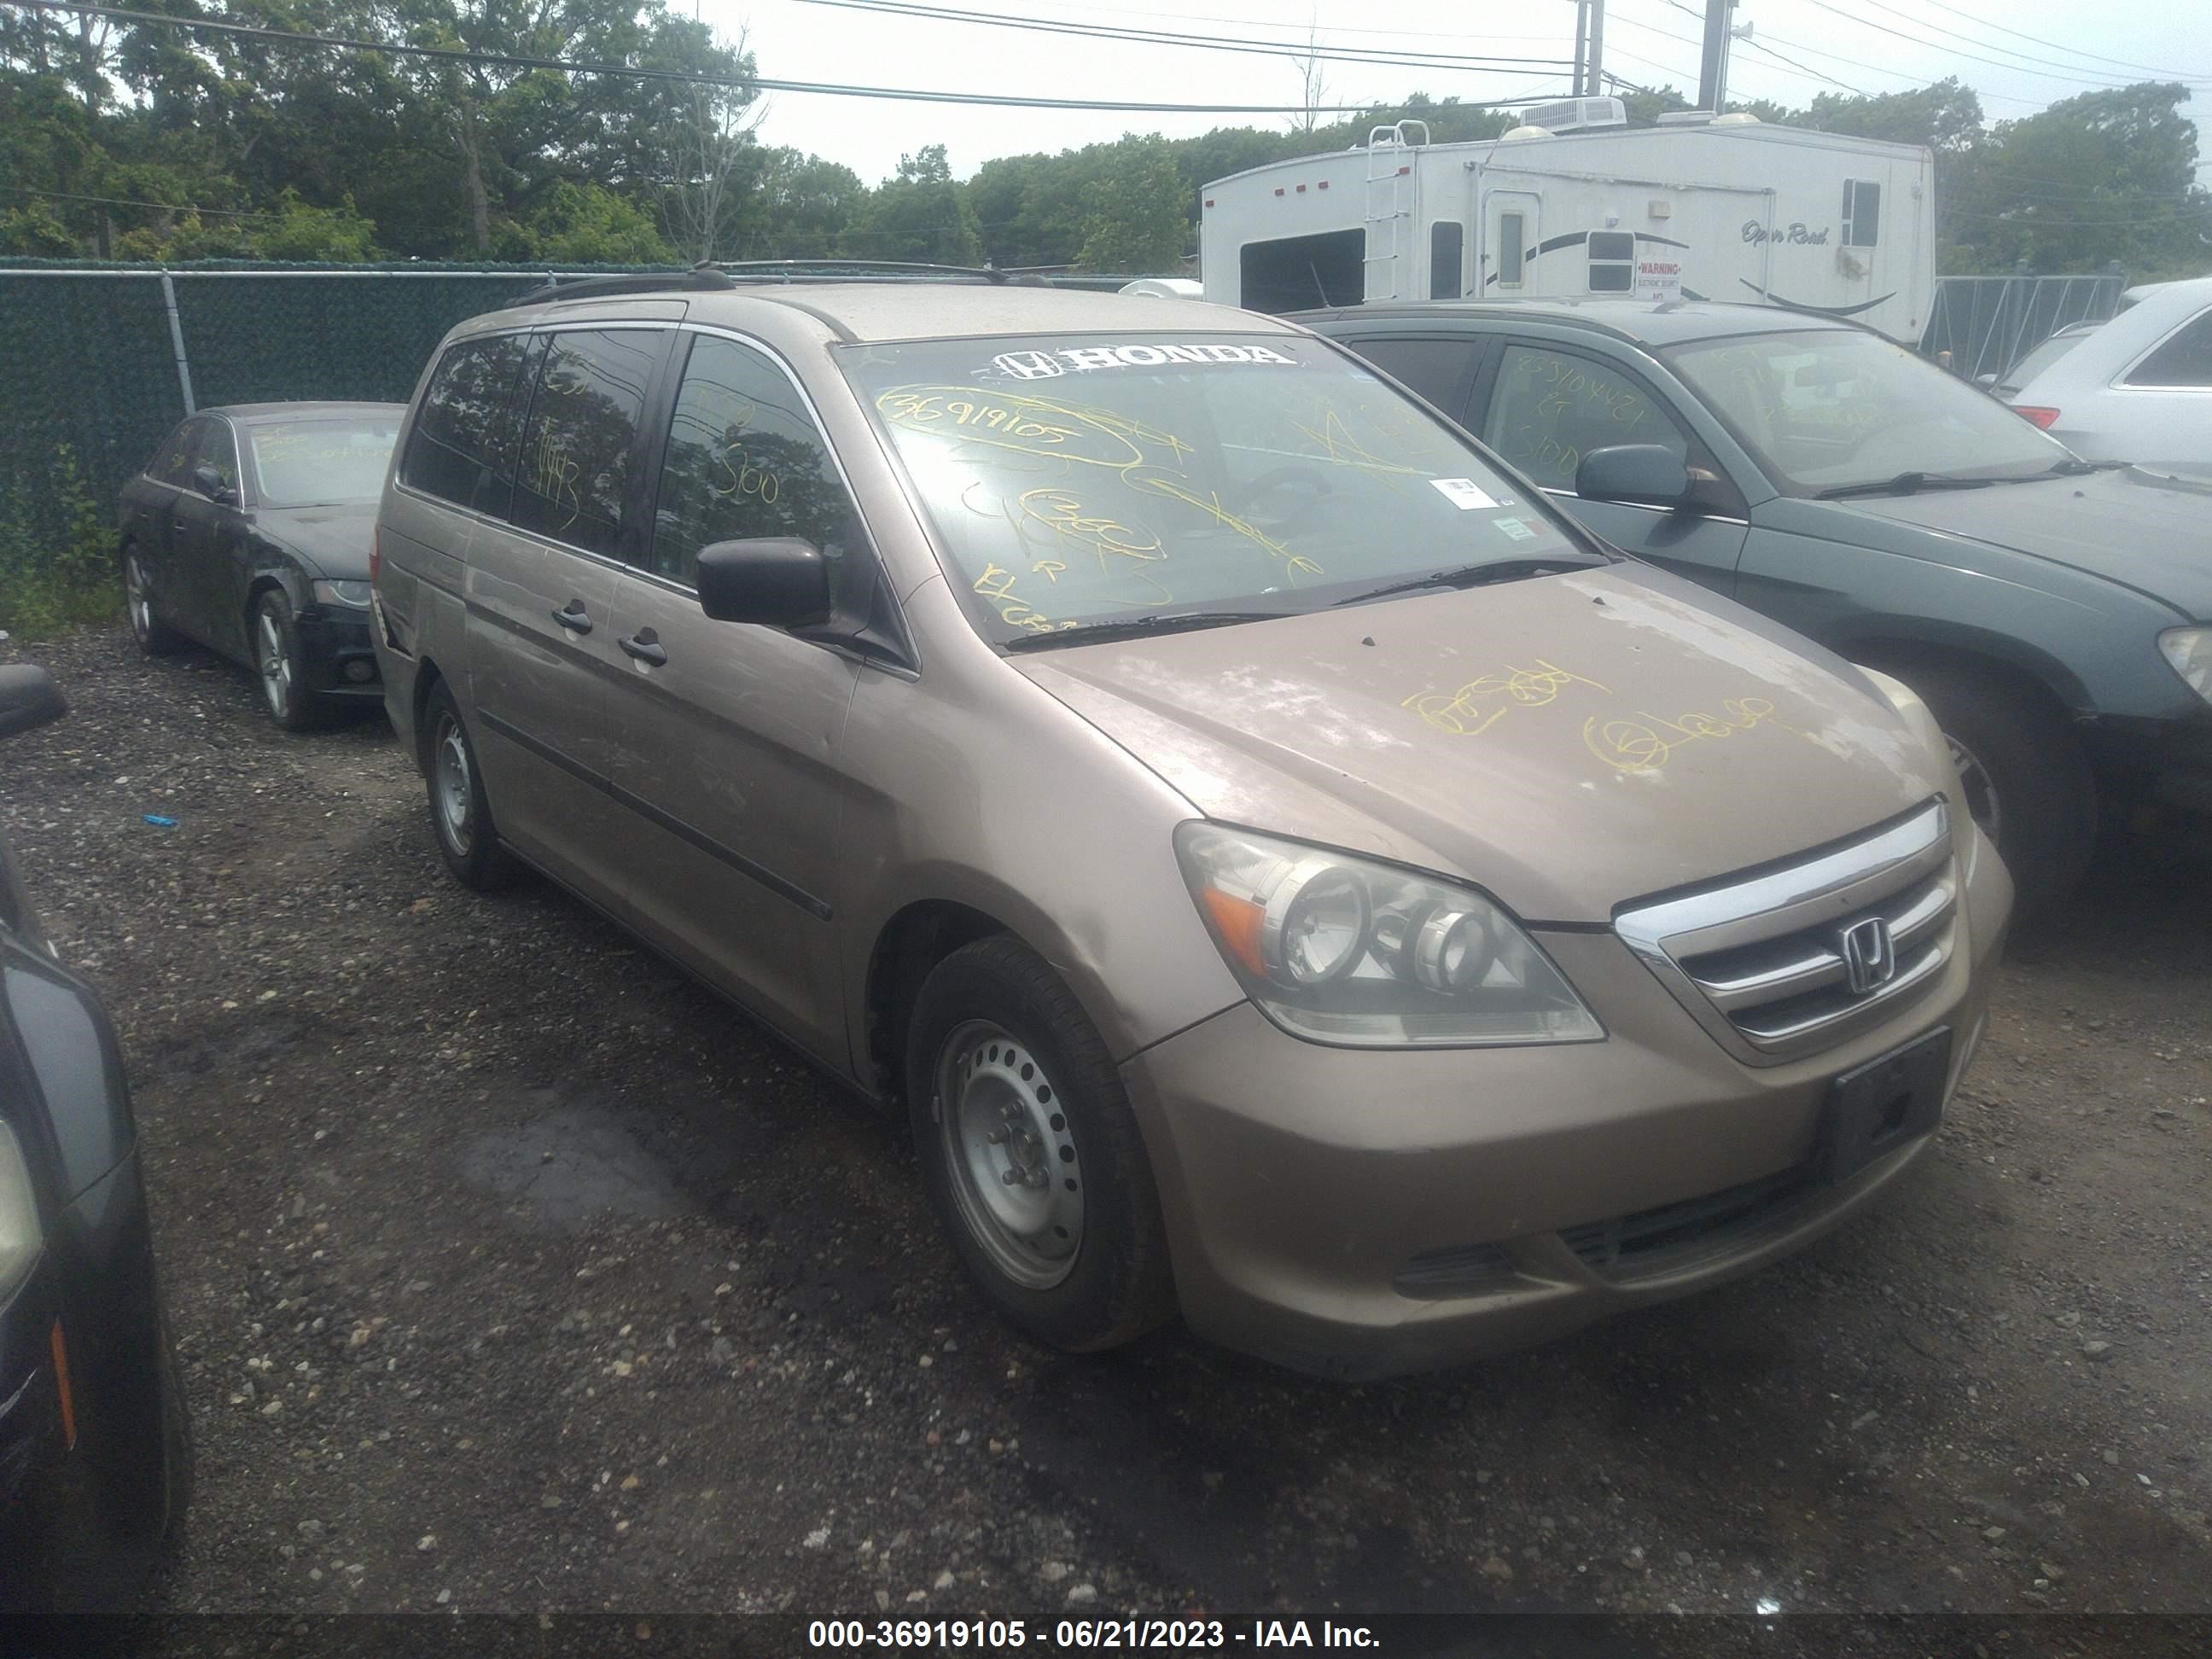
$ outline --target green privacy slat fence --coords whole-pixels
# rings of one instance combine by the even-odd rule
[[[405,401],[437,340],[456,322],[502,305],[546,280],[545,268],[421,264],[321,268],[221,262],[169,268],[196,406],[260,401],[337,398]],[[158,268],[22,260],[0,262],[0,492],[13,497],[44,533],[59,531],[49,483],[60,446],[71,447],[103,508],[185,408]],[[562,268],[564,276],[656,267]]]
[[[457,322],[501,306],[548,279],[547,267],[423,263],[324,267],[222,261],[168,266],[195,406],[305,399],[406,400],[438,339]],[[60,447],[70,447],[103,509],[112,506],[117,489],[186,410],[159,266],[0,259],[0,497],[13,498],[43,534],[60,529],[49,483]],[[1118,289],[1129,276],[1059,275],[1055,286]],[[560,267],[562,276],[673,270],[663,266]]]

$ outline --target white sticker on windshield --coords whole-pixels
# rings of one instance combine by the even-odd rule
[[[1537,531],[1522,519],[1508,517],[1492,520],[1493,525],[1516,541],[1535,538]]]
[[[1499,504],[1468,478],[1432,478],[1429,481],[1433,487],[1463,511],[1494,507]]]
[[[1297,366],[1297,360],[1264,346],[1218,343],[1165,343],[1085,347],[1051,351],[1032,350],[1001,354],[993,360],[1000,374],[1019,380],[1053,378],[1075,371],[1186,364],[1256,363]]]

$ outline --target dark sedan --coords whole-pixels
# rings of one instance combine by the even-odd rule
[[[131,628],[143,650],[157,654],[193,640],[256,672],[270,717],[287,730],[305,730],[325,722],[349,703],[373,707],[381,696],[369,634],[369,572],[375,512],[404,406],[374,403],[290,403],[236,405],[199,411],[173,430],[120,492],[120,552]]]
[[[40,932],[0,839],[0,1613],[122,1609],[174,1537],[187,1500],[191,1462],[184,1404],[161,1312],[134,1121],[114,1035],[94,991],[62,964]],[[63,702],[42,669],[0,666],[0,738],[59,714]]]

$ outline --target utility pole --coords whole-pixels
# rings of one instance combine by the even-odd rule
[[[1591,91],[1585,76],[1587,40],[1589,22],[1589,0],[1577,0],[1577,16],[1571,89],[1576,95],[1582,95]]]
[[[1602,60],[1605,0],[1589,0],[1590,21],[1587,60],[1587,91],[1594,96],[1602,87]]]
[[[1724,97],[1729,45],[1731,36],[1730,17],[1735,0],[1707,0],[1705,21],[1698,94],[1697,107],[1719,113]]]

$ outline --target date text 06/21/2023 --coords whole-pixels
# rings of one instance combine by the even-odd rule
[[[901,1649],[940,1651],[972,1648],[985,1652],[1055,1651],[1152,1649],[1231,1649],[1334,1648],[1378,1650],[1382,1644],[1369,1626],[1301,1619],[1231,1620],[1204,1619],[1064,1619],[1054,1621],[981,1617],[970,1620],[815,1620],[808,1624],[808,1645],[814,1649]]]

